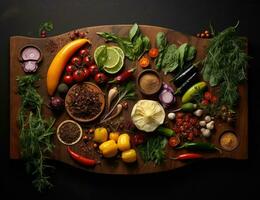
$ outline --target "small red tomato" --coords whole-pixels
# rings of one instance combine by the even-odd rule
[[[134,146],[144,143],[145,138],[143,134],[139,133],[141,134],[136,134],[132,137],[131,138],[131,142],[133,146]]]
[[[95,76],[98,72],[99,71],[97,65],[91,65],[88,69],[90,72],[91,76]]]
[[[73,74],[73,78],[75,81],[80,82],[84,80],[85,76],[83,70],[80,69],[76,70]]]
[[[89,56],[89,50],[87,49],[81,49],[79,52],[79,56],[83,57],[83,58],[87,56],[88,54]]]
[[[83,70],[85,78],[86,79],[90,76],[90,72],[87,68],[83,68]]]
[[[211,102],[215,104],[215,102],[216,104],[218,100],[216,96],[212,95],[212,96],[210,100]]]
[[[180,140],[178,136],[172,136],[174,137],[170,137],[168,141],[169,146],[174,147],[178,146],[180,142]]]
[[[205,99],[204,98],[201,102],[202,105],[208,105],[209,103],[209,101]]]
[[[107,80],[107,76],[103,73],[98,73],[94,76],[96,77],[94,78],[96,83],[98,84],[102,84],[106,82]]]
[[[159,50],[156,48],[151,48],[148,53],[148,55],[152,58],[156,58],[159,54]]]
[[[77,68],[73,65],[70,64],[66,66],[66,71],[68,74],[72,74],[76,69]]]
[[[68,85],[72,84],[74,79],[73,80],[73,76],[69,75],[65,75],[63,78],[64,83]]]
[[[81,58],[76,56],[72,58],[71,61],[72,64],[78,66],[76,65],[80,65],[82,62]]]
[[[208,92],[208,91],[204,93],[204,99],[208,100],[209,101],[210,101],[212,96],[211,92]]]
[[[85,64],[86,66],[90,66],[92,63],[91,57],[89,56],[85,56],[85,58],[84,56],[82,60],[83,64]]]

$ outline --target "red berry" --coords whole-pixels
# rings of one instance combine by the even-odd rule
[[[71,62],[72,64],[77,66],[81,64],[82,62],[81,58],[76,56],[74,56],[71,60]]]
[[[99,71],[97,65],[91,65],[88,69],[90,72],[91,76],[95,76],[98,72]]]
[[[65,75],[63,78],[64,83],[67,83],[65,84],[69,85],[73,83],[73,76],[69,75]]]
[[[73,65],[70,64],[66,66],[66,71],[68,74],[72,74],[76,69],[77,68]]]
[[[92,64],[92,61],[90,56],[87,56],[83,57],[82,61],[84,65],[89,66]]]
[[[205,99],[204,98],[201,102],[202,105],[208,105],[209,103],[209,101]]]
[[[98,84],[102,84],[106,82],[107,80],[107,76],[103,73],[98,73],[94,76],[96,77],[94,78],[96,83]]]
[[[75,81],[80,82],[84,80],[85,76],[83,70],[80,69],[76,70],[73,74],[73,78]]]
[[[79,52],[79,56],[83,57],[83,58],[87,56],[89,54],[89,50],[87,49],[81,49]]]

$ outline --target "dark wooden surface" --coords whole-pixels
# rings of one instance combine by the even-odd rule
[[[70,41],[67,33],[45,39],[38,39],[26,37],[16,36],[11,37],[10,42],[10,120],[10,158],[15,159],[20,159],[19,140],[19,130],[17,126],[16,118],[20,103],[20,98],[16,94],[16,76],[24,74],[18,59],[19,51],[24,45],[33,44],[39,47],[43,53],[43,60],[37,72],[44,78],[41,81],[39,91],[47,103],[48,97],[46,87],[46,76],[49,65],[60,48]],[[234,129],[238,136],[240,141],[239,147],[235,150],[231,152],[215,153],[204,153],[206,158],[221,158],[246,159],[248,155],[248,114],[247,83],[240,86],[240,93],[241,97],[238,111],[238,117],[236,125]],[[162,171],[166,171],[181,167],[187,164],[177,161],[167,160],[164,165],[156,166],[152,164],[145,164],[138,158],[138,162],[132,165],[128,165],[116,159],[114,162],[103,160],[101,164],[93,168],[83,168],[91,172],[111,174],[129,174],[152,173]],[[196,60],[201,60],[205,55],[205,49],[209,41],[205,39],[199,39],[195,37],[186,35],[170,29],[153,26],[141,25],[141,31],[150,38],[153,47],[155,44],[155,37],[157,32],[161,31],[165,32],[170,43],[180,44],[186,42],[187,42],[195,46],[197,50],[197,55]],[[88,31],[87,37],[92,41],[92,55],[95,48],[104,43],[104,40],[96,35],[96,32],[101,31],[113,32],[119,35],[127,36],[130,26],[131,25],[108,25],[104,26],[101,26],[82,28],[81,31]],[[59,142],[55,135],[54,140],[55,148],[52,157],[54,159],[66,163],[75,167],[82,168],[69,157],[66,151],[65,146]],[[225,124],[217,123],[216,128],[216,132],[213,136],[210,141],[219,146],[219,137],[222,131],[230,128]],[[55,124],[55,127],[64,120],[70,118],[65,111],[57,120]],[[123,114],[124,118],[129,120],[133,102],[130,102],[130,107]],[[169,155],[173,156],[185,151],[178,151],[168,148],[167,151]],[[45,107],[43,110],[46,116],[49,117],[53,114]],[[125,67],[131,67],[132,63],[126,61]],[[163,79],[169,83],[170,77],[169,75]],[[139,99],[144,98],[140,93],[138,93]],[[138,68],[135,77],[142,69]]]

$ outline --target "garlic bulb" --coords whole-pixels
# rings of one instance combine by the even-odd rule
[[[163,124],[165,117],[165,112],[162,106],[159,102],[151,100],[139,100],[134,106],[131,113],[131,117],[133,122],[138,129],[147,132],[153,132],[159,125]]]

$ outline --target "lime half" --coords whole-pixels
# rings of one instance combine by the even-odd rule
[[[111,68],[107,68],[105,65],[103,68],[107,73],[111,74],[115,74],[120,71],[124,64],[124,61],[121,56],[120,59],[118,63],[115,67]]]
[[[111,48],[114,48],[119,54],[121,57],[123,61],[125,56],[123,51],[120,47],[116,46],[111,46]]]
[[[97,60],[98,56],[103,49],[104,47],[105,49],[106,45],[100,45],[102,46],[99,46],[95,49],[94,54],[94,58],[96,64],[97,62]]]

